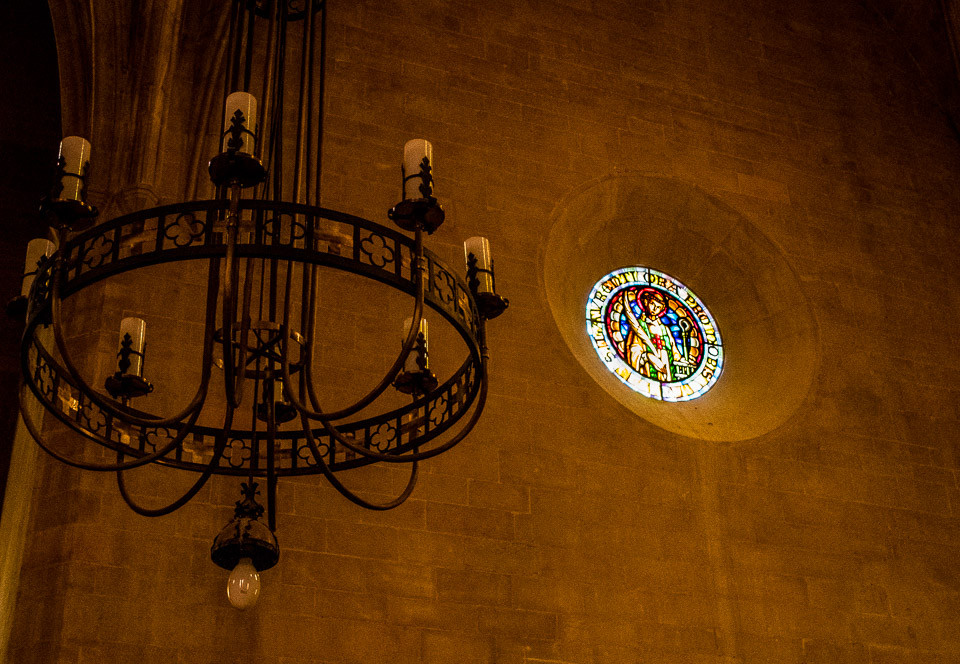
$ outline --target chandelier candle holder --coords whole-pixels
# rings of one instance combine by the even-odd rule
[[[504,312],[508,306],[509,301],[496,293],[492,258],[488,240],[484,237],[472,237],[465,241],[464,245],[469,287],[474,294],[483,316],[488,319],[495,318]]]
[[[469,435],[482,415],[488,392],[487,320],[503,312],[508,301],[496,294],[488,242],[467,250],[466,280],[424,246],[424,237],[438,230],[445,216],[434,194],[433,147],[423,138],[406,143],[401,169],[401,201],[386,214],[401,230],[320,206],[326,3],[312,0],[301,10],[282,0],[226,3],[230,16],[225,105],[220,150],[208,164],[216,197],[146,209],[86,227],[97,211],[84,199],[90,147],[84,139],[68,137],[61,146],[59,185],[47,204],[59,243],[52,252],[45,248],[29,292],[20,362],[24,379],[21,411],[26,426],[39,445],[57,460],[81,469],[115,473],[120,495],[137,514],[153,517],[169,514],[190,501],[213,475],[234,476],[243,483],[233,519],[214,540],[211,561],[231,571],[227,598],[240,609],[252,606],[259,594],[259,572],[277,564],[276,511],[278,478],[320,474],[347,499],[366,509],[387,510],[404,503],[415,487],[420,462],[450,450]],[[64,330],[64,302],[106,279],[155,265],[201,262],[207,275],[196,385],[182,389],[190,400],[178,413],[153,412],[157,397],[144,377],[146,315],[123,318],[116,372],[103,381],[80,372]],[[323,402],[335,382],[316,359],[323,331],[322,285],[344,273],[380,284],[403,299],[411,312],[400,347],[390,366],[349,405],[332,409]],[[124,472],[153,463],[197,474],[186,492],[160,508],[141,505],[127,490]],[[345,471],[375,463],[409,464],[409,480],[394,499],[376,503],[347,488],[341,478]],[[99,463],[61,453],[24,406],[28,392],[75,435],[110,452],[112,460]],[[462,343],[462,358],[438,379],[430,364],[426,312]],[[52,329],[53,344],[44,344],[46,326]],[[164,369],[151,362],[155,379]],[[137,236],[136,248],[121,239]]]
[[[404,230],[414,231],[418,228],[432,234],[444,221],[445,213],[433,194],[434,177],[432,164],[433,158],[432,144],[423,139],[415,139],[407,142],[404,147],[404,155],[402,167],[402,200],[388,212],[388,217]]]
[[[256,139],[257,99],[251,94],[243,91],[232,93],[227,97],[223,124],[226,128],[221,135],[221,148],[224,150],[210,161],[208,170],[212,181],[219,186],[227,185],[239,188],[254,186],[262,182],[266,176],[266,170],[260,160],[254,156]]]
[[[403,394],[420,395],[427,394],[437,388],[438,380],[436,376],[429,368],[428,335],[428,326],[426,318],[421,318],[413,352],[408,355],[404,369],[399,373],[394,382],[394,387]],[[404,337],[413,324],[413,318],[407,318],[404,323]]]
[[[117,355],[118,359],[118,369],[116,373],[105,380],[105,389],[115,399],[119,399],[125,402],[131,398],[143,396],[153,391],[153,385],[143,378],[143,366],[145,343],[145,320],[135,317],[128,317],[121,320],[119,348]]]
[[[8,315],[15,318],[22,318],[26,312],[29,294],[32,287],[42,261],[51,257],[57,248],[53,241],[42,238],[35,238],[28,243],[24,268],[21,283],[21,293],[8,302],[6,309]]]
[[[32,287],[42,261],[51,257],[56,250],[56,246],[52,241],[42,238],[36,238],[28,243],[23,277],[21,287],[21,296],[25,301]]]
[[[69,218],[72,226],[77,227],[81,220],[89,220],[97,216],[97,209],[86,201],[86,182],[89,172],[91,145],[87,139],[79,136],[68,136],[61,140],[56,167],[57,171],[54,185],[49,195],[42,203],[42,209],[62,218]]]

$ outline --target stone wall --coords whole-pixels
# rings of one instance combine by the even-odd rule
[[[423,464],[421,484],[407,503],[391,513],[363,512],[317,479],[284,480],[279,487],[281,563],[264,576],[264,595],[255,610],[238,612],[224,598],[225,575],[208,560],[210,541],[230,515],[236,483],[215,481],[175,515],[149,521],[124,507],[111,477],[76,473],[49,462],[36,492],[33,527],[12,644],[15,663],[81,662],[327,664],[494,662],[499,664],[960,662],[960,509],[957,369],[949,351],[958,343],[957,222],[960,152],[954,133],[877,14],[854,1],[619,2],[612,0],[393,3],[372,1],[331,3],[323,205],[383,222],[399,188],[396,168],[404,140],[422,135],[435,143],[437,188],[449,220],[429,243],[451,265],[460,262],[462,239],[487,234],[495,252],[498,289],[512,301],[509,311],[490,325],[491,393],[487,411],[472,437],[451,452]],[[686,220],[719,228],[720,211],[766,250],[758,252],[718,238],[715,245],[689,244],[707,231],[635,250],[696,290],[723,326],[753,306],[763,342],[732,327],[728,371],[748,363],[751,385],[776,384],[797,339],[804,343],[803,388],[769,428],[752,426],[766,404],[782,410],[777,390],[728,414],[726,435],[710,436],[702,413],[689,413],[694,428],[658,427],[595,383],[559,330],[571,322],[552,305],[547,237],[582,193],[612,181],[648,183],[616,204],[626,247],[642,232],[672,231],[672,220],[644,214],[667,209],[664,191],[711,203],[685,208]],[[146,108],[147,146],[205,124],[191,124],[191,80],[202,80],[207,44],[182,26],[217,25],[204,10],[148,2],[157,60],[124,29],[139,18],[111,19],[133,46],[97,60],[98,82],[118,97],[91,107],[101,145],[134,146],[136,134],[110,130],[126,117],[96,115]],[[192,188],[180,162],[203,152],[185,138],[105,182],[102,190],[130,184],[166,203]],[[351,322],[341,343],[361,368],[329,366],[344,384],[370,379],[387,359],[362,352],[365,336],[400,327],[371,313],[353,316],[354,298],[339,296],[324,302],[334,320]],[[402,471],[371,467],[343,479],[369,496],[387,495],[403,482]],[[614,235],[573,253],[571,270],[606,272]],[[150,312],[173,330],[193,302],[189,283]],[[132,485],[143,500],[175,495],[185,479],[149,473]],[[138,54],[156,66],[131,84],[141,102],[117,86]],[[113,324],[91,315],[102,358],[109,358]],[[120,286],[101,300],[113,315],[136,307]],[[765,254],[784,262],[786,278],[766,285]],[[96,25],[108,25],[112,2],[93,3]],[[787,292],[799,306],[783,309],[761,296]],[[156,93],[171,103],[165,116],[148,103]],[[708,401],[738,392],[721,381]],[[701,267],[682,263],[695,250],[706,256]],[[589,237],[598,212],[570,242]],[[731,288],[727,268],[742,276],[742,290]]]

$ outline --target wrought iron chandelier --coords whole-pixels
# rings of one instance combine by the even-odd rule
[[[167,515],[187,503],[215,473],[244,479],[234,518],[215,538],[210,558],[232,572],[227,593],[235,607],[251,606],[259,592],[259,571],[277,564],[279,553],[275,532],[278,477],[322,474],[344,497],[365,508],[384,511],[402,504],[415,488],[418,462],[448,451],[471,432],[483,412],[488,384],[485,323],[504,311],[508,301],[496,293],[488,242],[480,237],[465,242],[466,280],[424,247],[424,237],[440,227],[445,215],[433,194],[432,146],[423,139],[408,141],[404,148],[401,201],[387,213],[400,231],[352,215],[319,207],[327,14],[325,1],[241,0],[225,4],[231,13],[220,151],[208,164],[216,198],[155,207],[102,222],[84,194],[91,147],[81,136],[62,140],[55,189],[43,204],[51,219],[54,240],[34,240],[29,247],[21,303],[27,309],[22,348],[22,419],[37,443],[54,458],[77,468],[115,473],[121,496],[134,511],[145,516]],[[187,407],[170,416],[150,412],[152,386],[145,371],[145,321],[132,317],[122,319],[116,372],[95,382],[81,373],[64,336],[64,302],[110,277],[159,263],[206,261],[207,282],[199,384]],[[396,359],[375,385],[349,406],[325,410],[318,384],[324,377],[315,360],[322,327],[317,318],[321,273],[342,271],[383,284],[408,296],[412,309]],[[186,493],[162,508],[146,508],[135,502],[125,484],[123,472],[152,462],[199,474]],[[372,503],[344,487],[340,472],[374,463],[410,463],[409,482],[394,500]],[[28,392],[71,431],[109,451],[110,461],[95,463],[61,453],[23,406]],[[464,360],[448,377],[438,379],[430,368],[426,312],[449,325],[463,341]],[[222,400],[211,406],[211,378],[223,383]],[[409,396],[384,398],[393,391]]]

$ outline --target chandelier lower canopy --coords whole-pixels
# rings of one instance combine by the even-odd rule
[[[211,558],[222,567],[244,571],[230,598],[238,607],[251,600],[242,580],[276,563],[279,553],[275,537],[277,480],[284,476],[323,475],[346,498],[368,509],[389,509],[403,503],[415,487],[418,462],[448,451],[467,436],[481,417],[488,391],[485,322],[503,312],[508,302],[496,293],[488,245],[484,238],[472,238],[465,244],[466,279],[444,264],[423,242],[443,223],[443,211],[433,194],[432,146],[421,138],[407,143],[404,156],[401,200],[388,214],[400,230],[320,206],[326,2],[313,0],[299,10],[284,0],[241,0],[232,4],[221,150],[209,163],[216,198],[156,207],[98,223],[84,192],[91,145],[78,136],[63,139],[56,189],[46,201],[56,241],[37,241],[28,253],[25,281],[26,325],[21,352],[23,379],[22,414],[26,426],[43,450],[72,467],[115,473],[120,493],[133,510],[148,517],[167,514],[187,503],[214,474],[245,478],[235,518],[215,540]],[[198,380],[188,404],[173,415],[153,411],[143,321],[133,316],[122,321],[116,373],[94,380],[82,372],[65,335],[65,307],[90,287],[162,264],[202,267],[206,274]],[[325,328],[319,304],[327,274],[345,274],[376,282],[406,298],[410,313],[397,354],[389,368],[351,404],[331,407],[323,401],[324,372],[316,359]],[[123,472],[152,463],[198,473],[190,489],[167,505],[151,509],[138,504],[127,489]],[[338,477],[339,472],[375,463],[410,464],[407,486],[393,499],[378,504],[353,493]],[[94,462],[62,453],[25,407],[28,392],[70,431],[110,452],[110,460]],[[430,368],[427,317],[456,332],[464,348],[458,365],[439,379]],[[265,484],[266,510],[256,501],[258,480]],[[383,346],[393,340],[390,325]]]

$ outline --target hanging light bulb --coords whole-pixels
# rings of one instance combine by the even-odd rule
[[[231,570],[227,585],[227,596],[231,604],[238,609],[250,609],[257,601],[261,587],[259,571],[275,566],[279,556],[279,548],[272,530],[259,520],[265,509],[255,500],[258,493],[256,482],[241,484],[243,499],[236,502],[234,518],[226,525],[215,539],[211,551],[211,560],[222,568]]]
[[[258,599],[260,591],[260,576],[249,557],[243,557],[237,564],[229,575],[227,586],[227,595],[230,602],[235,608],[246,609],[255,605]]]

